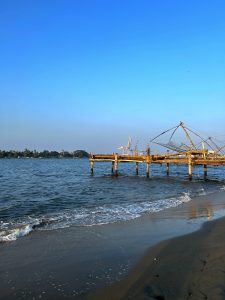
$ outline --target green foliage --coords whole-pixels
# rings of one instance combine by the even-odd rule
[[[90,156],[89,155],[86,151],[82,150],[77,150],[72,152],[64,151],[64,150],[60,152],[54,151],[50,151],[46,150],[38,152],[37,150],[32,150],[26,149],[23,151],[19,151],[11,150],[7,151],[3,150],[0,150],[0,158],[87,158]]]

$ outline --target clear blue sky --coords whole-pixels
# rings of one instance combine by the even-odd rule
[[[142,147],[157,133],[176,124],[181,120],[209,134],[225,135],[225,0],[219,0],[151,0],[145,1],[99,0],[53,0],[19,1],[7,0],[0,3],[0,149],[43,149],[70,150],[82,148],[94,152],[114,152],[117,147],[126,142],[129,135],[140,141]]]

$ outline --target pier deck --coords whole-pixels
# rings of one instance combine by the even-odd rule
[[[92,175],[94,171],[94,162],[111,162],[112,166],[112,173],[118,176],[118,167],[119,163],[136,163],[136,172],[138,175],[138,163],[146,163],[146,176],[149,177],[150,164],[166,164],[167,168],[167,173],[169,176],[169,170],[170,164],[183,165],[187,165],[188,169],[188,173],[190,180],[192,177],[192,170],[193,166],[198,165],[202,165],[204,168],[204,176],[207,176],[207,166],[225,166],[225,156],[214,156],[208,153],[208,150],[190,150],[192,151],[181,152],[183,153],[157,154],[131,155],[121,155],[117,153],[109,154],[91,154],[89,159],[91,171]]]

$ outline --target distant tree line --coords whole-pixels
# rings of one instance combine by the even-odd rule
[[[61,152],[55,151],[50,151],[46,150],[42,151],[33,150],[25,149],[24,151],[20,151],[10,150],[11,151],[0,150],[0,158],[78,158],[89,157],[89,155],[86,151],[82,150],[78,150],[70,152],[62,150]]]

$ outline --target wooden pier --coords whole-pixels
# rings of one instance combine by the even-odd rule
[[[172,153],[167,152],[166,154],[151,154],[149,146],[144,154],[132,153],[127,145],[128,153],[120,154],[116,153],[110,154],[90,154],[89,160],[90,164],[91,174],[95,173],[94,172],[94,163],[99,162],[107,162],[111,163],[111,173],[118,177],[119,163],[135,163],[135,171],[137,176],[139,172],[139,163],[143,163],[146,164],[146,177],[149,177],[150,175],[151,164],[166,164],[166,174],[169,175],[170,171],[170,165],[174,164],[179,165],[187,165],[187,172],[190,180],[192,179],[193,171],[193,166],[202,166],[204,178],[208,177],[207,176],[207,166],[225,166],[225,155],[221,154],[222,149],[225,148],[225,146],[221,147],[216,146],[216,149],[208,142],[199,135],[190,130],[194,134],[198,136],[201,140],[202,149],[198,149],[191,138],[188,128],[184,126],[184,123],[180,122],[178,125],[160,134],[155,138],[150,141],[153,141],[160,136],[171,130],[172,130],[172,134],[170,137],[169,143],[165,144],[156,143],[173,150],[174,147],[176,151]],[[171,142],[171,137],[173,137],[176,130],[181,127],[182,128],[189,143],[189,147],[188,145],[183,143],[182,145],[185,145],[185,150],[180,147],[175,146]],[[205,144],[211,149],[209,150],[205,148]]]
[[[135,155],[119,155],[118,153],[108,154],[91,154],[89,159],[90,163],[91,173],[92,175],[94,172],[94,162],[108,162],[112,164],[111,173],[118,177],[119,163],[135,163],[136,176],[139,172],[139,163],[146,163],[146,176],[149,177],[150,175],[151,164],[166,164],[166,174],[169,175],[170,169],[170,164],[182,165],[186,165],[189,178],[192,179],[193,170],[193,166],[202,165],[204,177],[208,176],[207,175],[207,166],[225,166],[225,156],[215,157],[208,155],[208,150],[192,150],[184,153],[162,154],[157,154]]]

